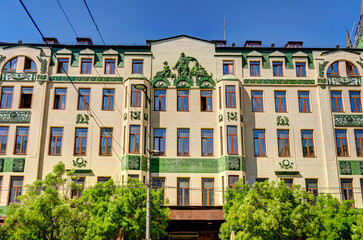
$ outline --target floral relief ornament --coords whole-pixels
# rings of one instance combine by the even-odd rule
[[[237,157],[231,157],[233,158],[229,158],[229,170],[239,170],[240,168],[240,159]]]
[[[85,167],[86,167],[87,161],[81,157],[79,157],[75,160],[73,160],[73,166],[76,167],[80,167],[78,168]]]
[[[283,159],[279,164],[281,168],[282,169],[286,169],[286,170],[294,168],[293,167],[294,163],[290,161],[287,159]]]
[[[129,169],[133,169],[136,170],[140,169],[140,161],[139,157],[130,157],[129,160]]]

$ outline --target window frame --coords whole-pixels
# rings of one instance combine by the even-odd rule
[[[190,129],[188,128],[177,128],[177,156],[190,156]],[[188,130],[188,137],[180,137],[179,134],[179,130]],[[182,150],[181,154],[179,154],[179,139],[182,139]],[[185,141],[187,141],[187,144],[188,148],[186,152],[185,149]]]
[[[311,113],[312,111],[311,112],[310,99],[310,91],[298,91],[298,102],[299,112],[302,113]],[[308,93],[308,97],[304,96],[300,96],[300,93]],[[302,102],[303,109],[301,109],[301,104],[300,100],[302,100],[303,104]],[[307,101],[307,107],[306,106],[306,99]],[[307,108],[308,106],[308,111],[307,111],[306,107]],[[302,110],[304,111],[301,111]]]
[[[278,156],[281,157],[291,157],[290,139],[290,133],[289,129],[277,129],[277,133],[278,151]],[[279,136],[279,132],[281,133],[283,131],[287,131],[288,138],[280,137]],[[280,144],[280,140],[282,140],[282,153],[284,154],[280,154],[280,150],[281,146]],[[286,149],[285,142],[287,139],[287,151]]]
[[[81,58],[81,63],[80,74],[92,74],[92,69],[93,59],[91,58]],[[86,72],[83,72],[83,67],[85,63],[86,68]]]
[[[201,156],[208,156],[206,157],[214,156],[214,129],[210,128],[202,128],[201,131]],[[212,131],[212,137],[203,137],[203,131]],[[203,142],[204,138],[206,141],[206,154],[203,154]],[[209,153],[209,144],[210,140],[212,145],[211,153]]]
[[[132,84],[131,87],[131,92],[130,107],[141,107],[142,97],[142,90],[140,90],[136,89],[134,84]]]
[[[238,155],[238,127],[235,125],[228,125],[226,126],[227,140],[227,153],[230,155]],[[228,132],[228,129],[232,127],[235,128],[236,132],[235,134],[231,133]],[[229,146],[231,143],[231,148],[232,152],[229,151]],[[234,142],[234,138],[235,138],[235,145]]]
[[[263,93],[263,91],[261,90],[251,90],[251,98],[252,112],[260,112],[264,112]],[[254,95],[255,93],[259,93],[260,91],[261,95],[262,96],[255,97]],[[262,109],[259,108],[259,98],[262,103]],[[254,109],[254,99],[256,99],[256,111]]]
[[[327,76],[329,77],[333,77],[333,76],[337,77],[340,76],[339,64],[339,60],[337,61],[336,61],[331,64],[330,65],[327,70]],[[334,69],[333,66],[335,63],[337,67],[337,72],[333,72]],[[329,71],[330,67],[332,68],[332,72],[330,74]]]
[[[261,61],[257,61],[253,60],[255,61],[249,61],[250,71],[250,76],[253,77],[260,77],[261,75]],[[258,67],[257,69],[256,71],[256,67]]]
[[[337,157],[349,157],[349,147],[348,142],[347,129],[334,129],[335,136],[336,150]],[[345,138],[340,138],[342,137],[337,137],[337,131],[344,131],[345,135]],[[341,154],[339,154],[338,149],[338,139],[341,146]],[[343,142],[344,144],[344,139],[345,139],[346,145],[346,153],[344,153],[344,147]]]
[[[64,129],[63,127],[51,127],[50,129],[49,148],[48,155],[53,156],[61,156],[62,154],[62,144]],[[59,132],[59,129],[62,129],[62,133],[61,136],[57,135],[53,135],[52,129],[58,129]],[[58,142],[60,142],[60,146],[59,153],[57,153],[58,148],[57,145]],[[52,149],[52,142],[55,138],[54,149]],[[57,139],[61,138],[60,139],[60,140]]]
[[[303,77],[307,77],[306,66],[307,65],[305,61],[304,62],[300,61],[296,61],[298,62],[295,62],[296,76],[296,77],[300,78]]]
[[[349,96],[351,108],[351,112],[362,112],[362,108],[361,95],[361,91],[357,90],[352,91],[351,89],[349,92]],[[352,94],[354,93],[359,93],[359,97],[353,96],[352,98]],[[352,100],[355,103],[353,104],[352,105]]]
[[[112,156],[113,148],[112,150],[113,138],[113,128],[111,127],[102,127],[104,128],[100,128],[100,133],[99,156]],[[102,136],[102,130],[105,129],[111,129],[111,136]],[[105,153],[103,153],[101,152],[102,146],[102,141],[103,137],[105,139],[105,143],[104,150],[105,148]],[[110,152],[107,151],[107,146],[109,142],[110,141],[111,141],[110,148]],[[108,133],[110,133],[109,130],[104,130]]]
[[[234,66],[234,60],[223,60],[223,75],[234,75],[235,71]],[[225,73],[225,66],[227,66],[227,70]],[[232,72],[229,70],[231,70],[230,67],[232,64]]]
[[[286,91],[282,91],[278,90],[277,92],[275,89],[274,93],[275,105],[275,112],[278,113],[287,113],[287,95]],[[279,93],[284,93],[284,96],[282,97],[275,95]],[[278,110],[278,103],[279,102],[280,107]]]
[[[69,64],[69,60],[71,59],[67,58],[58,58],[57,61],[57,73],[60,74],[67,74],[68,72]]]
[[[267,156],[266,145],[266,130],[264,129],[253,129],[252,135],[253,134],[254,151],[254,156],[257,157],[265,157]],[[264,137],[262,138],[259,137],[255,138],[255,131],[263,131]],[[256,155],[256,146],[255,142],[256,138],[258,141],[258,151],[259,155]],[[262,147],[261,140],[263,140],[264,151],[264,155],[262,154],[262,150],[261,145]]]
[[[202,206],[210,206],[214,206],[215,204],[215,181],[214,177],[203,177],[201,178],[202,194]],[[213,181],[213,187],[207,188],[204,185],[204,180],[209,180],[212,179]],[[205,205],[204,202],[204,192],[205,188],[207,191],[207,204]],[[212,199],[212,204],[210,204],[210,197],[211,197],[209,192],[208,191],[208,190],[212,189],[213,190]]]
[[[11,176],[10,177],[10,186],[8,200],[8,204],[13,203],[18,203],[21,202],[17,200],[17,197],[21,196],[23,191],[22,192],[24,185],[24,176],[18,176],[13,175]],[[18,185],[14,186],[13,183],[12,185],[13,179],[15,179],[19,181],[20,178],[22,178],[22,185]],[[15,201],[11,201],[11,193],[13,188],[15,189],[14,200]],[[20,187],[20,193],[18,196],[18,190]],[[19,179],[16,179],[17,178]]]
[[[354,129],[354,136],[355,140],[356,150],[357,157],[363,157],[363,137],[361,137],[357,138],[357,131],[362,131],[363,133],[363,129]],[[357,141],[359,141],[360,150],[360,154],[359,154]]]
[[[66,108],[67,91],[67,88],[63,87],[60,88],[58,87],[54,89],[54,97],[53,110],[65,110]],[[57,90],[60,89],[66,89],[65,94],[57,94]],[[56,96],[60,96],[59,99],[58,107],[56,107],[56,98],[57,100]],[[64,95],[64,108],[62,108],[62,98]]]
[[[2,86],[1,89],[1,93],[0,108],[3,109],[10,109],[12,108],[13,100],[14,90],[14,86]],[[11,87],[12,91],[11,93],[3,93],[4,88],[8,88],[10,89]],[[5,107],[1,107],[2,105],[4,95],[3,97],[4,94],[6,96],[5,101]],[[9,95],[11,96],[10,105],[11,106],[6,106],[8,105],[8,101]]]
[[[91,89],[89,88],[79,88],[78,91],[78,99],[77,110],[88,110],[90,105],[90,99]],[[81,90],[87,90],[89,91],[88,94],[81,94]],[[84,101],[81,101],[81,97],[83,97]],[[82,103],[82,108],[80,108],[80,103]],[[88,95],[88,101],[86,100],[87,98]]]
[[[76,199],[80,199],[78,198],[81,197],[85,188],[85,178],[87,177],[83,176],[77,176],[77,178],[73,180],[74,183],[78,185],[82,185],[82,189],[72,189],[71,192],[71,197],[70,197],[71,199],[75,198],[76,195]],[[83,179],[82,182],[83,183],[78,183],[79,181],[79,179]],[[76,182],[77,180],[77,184]]]
[[[228,187],[234,189],[235,187],[235,183],[233,186],[231,183],[231,178],[236,177],[237,177],[237,181],[234,182],[238,182],[240,180],[239,175],[228,175]]]
[[[345,61],[346,69],[346,73],[348,77],[355,77],[360,76],[359,72],[356,66],[352,63],[348,61]],[[352,69],[352,72],[348,72],[348,65],[351,65]],[[357,72],[358,73],[354,73],[354,68]]]
[[[16,133],[14,148],[14,155],[25,155],[27,154],[27,150],[29,138],[29,131],[30,127],[28,126],[17,126],[15,135]],[[27,135],[18,135],[18,129],[21,128],[27,128]],[[18,136],[21,136],[21,143],[19,149],[20,151],[18,152],[16,151],[17,147],[17,142]],[[25,152],[22,152],[24,141],[24,137],[26,137],[25,150]]]
[[[139,125],[132,124],[129,128],[129,153],[138,154],[140,154],[140,150],[141,130],[141,126]],[[132,127],[138,127],[139,130],[138,133],[132,133],[131,130]],[[134,136],[134,140],[132,144],[131,143],[131,137]],[[138,149],[136,149],[137,143],[138,140]],[[131,151],[132,145],[134,150],[135,151]],[[137,137],[138,135],[138,139],[137,141]]]
[[[15,57],[9,60],[5,63],[3,68],[2,71],[3,72],[16,72],[16,70],[18,62],[18,57]],[[16,61],[15,66],[15,68],[11,68],[12,64],[12,61],[16,60],[14,61]],[[8,63],[9,63],[9,69],[5,69],[5,68]]]
[[[180,206],[189,206],[190,204],[190,177],[177,177],[177,205]],[[179,183],[180,182],[178,181],[184,179],[188,179],[188,187],[180,187]],[[183,203],[179,204],[179,198],[180,194],[179,193],[179,189],[183,189],[182,193],[182,202]],[[185,191],[184,189],[187,189],[188,191],[188,198],[186,202],[185,199],[186,201],[185,195]],[[187,205],[186,203],[187,201]]]
[[[166,111],[166,89],[155,89],[154,92],[154,111]],[[164,91],[164,95],[160,95],[156,96],[156,92],[159,92]],[[157,103],[156,99],[158,99],[159,104],[158,107],[160,109],[156,109],[157,104],[155,103]],[[163,100],[164,102],[164,107],[163,104]]]
[[[20,98],[19,103],[19,109],[31,109],[32,107],[33,100],[34,88],[33,86],[21,86]],[[31,98],[30,103],[30,107],[26,108],[28,107],[24,107],[22,106],[23,104],[24,99],[23,101],[24,94],[25,95],[31,95],[27,93],[23,93],[23,89],[25,88],[32,88]]]
[[[87,154],[87,144],[88,132],[88,128],[84,127],[76,127],[75,129],[74,148],[73,155],[76,156],[86,156]],[[85,137],[84,136],[78,137],[77,137],[77,130],[80,129],[86,129],[87,131],[87,133]],[[85,138],[86,144],[86,148],[84,153],[82,153],[82,144],[84,140]],[[79,147],[80,151],[79,153],[76,152],[77,146],[77,140],[78,138],[80,139],[80,143]]]
[[[115,99],[115,89],[113,88],[103,88],[102,105],[102,110],[105,111],[114,111]],[[113,90],[113,94],[112,95],[106,94],[104,93],[111,90],[112,92]],[[112,108],[110,105],[110,96],[112,96]],[[105,99],[106,96],[107,98],[107,106],[104,105]]]
[[[156,176],[158,177],[152,177],[152,188],[156,191],[160,189],[162,189],[163,197],[163,202],[165,202],[165,187],[166,177],[162,177]],[[162,186],[160,187],[161,186],[156,186],[154,183],[154,178],[155,180],[158,179],[162,179]]]
[[[104,61],[105,66],[104,70],[104,74],[107,75],[115,74],[116,68],[116,59],[114,58],[105,58],[105,63]],[[113,73],[112,70],[112,64],[113,66]]]
[[[301,137],[302,153],[303,157],[316,157],[315,147],[314,140],[314,130],[308,129],[301,129],[300,131]],[[311,131],[311,138],[303,138],[303,131]],[[312,143],[313,154],[314,155],[310,156],[310,145],[308,144],[310,139],[311,139]],[[308,155],[304,156],[304,143],[303,141],[305,140],[307,144],[307,154]]]
[[[0,133],[0,155],[6,155],[8,143],[9,133],[9,126],[0,126],[0,128],[6,128],[7,130],[7,134],[5,135],[1,135]],[[3,140],[5,136],[6,137],[4,145],[5,145],[5,148],[3,152],[2,150]]]
[[[353,200],[354,200],[354,188],[353,181],[354,183],[353,179],[349,178],[341,178],[340,180],[341,190],[342,188],[342,192],[341,194],[343,202],[345,200]],[[343,187],[343,181],[348,181],[346,180],[350,180],[350,182],[344,182],[347,184],[351,184],[351,187]],[[349,189],[351,192],[352,199],[350,199],[349,195]],[[349,198],[346,199],[346,196]],[[347,189],[347,193],[346,191]],[[345,197],[345,193],[346,195]]]
[[[177,90],[177,111],[184,112],[189,112],[190,110],[190,106],[189,108],[190,103],[189,99],[190,95],[190,91],[188,90]],[[183,95],[179,96],[179,92],[183,92],[184,91],[189,93],[185,96]],[[184,109],[185,104],[184,104],[185,102],[185,98],[187,102],[187,109]],[[179,100],[180,98],[182,102],[181,106],[181,110],[178,109],[180,109]]]
[[[143,74],[144,67],[143,69],[143,67],[144,59],[132,59],[132,61],[131,70],[132,74]],[[134,65],[136,65],[136,70],[134,73]],[[139,68],[141,64],[141,72],[139,72]]]
[[[331,108],[332,112],[344,112],[343,96],[341,95],[343,95],[341,90],[331,90],[330,93],[331,104]],[[333,97],[332,93],[338,93],[339,91],[340,95],[339,97]],[[334,110],[333,100],[335,102],[336,106],[337,109]],[[341,106],[341,111],[339,108],[339,100],[340,98]]]
[[[160,156],[166,156],[166,128],[154,128],[153,131],[153,148],[154,150],[158,150],[160,153],[159,157]],[[155,130],[164,130],[164,136],[159,137],[158,135],[156,138]],[[162,139],[164,142],[164,149],[162,150],[164,150],[162,153],[161,144]],[[155,145],[155,141],[158,141],[159,149],[156,149]]]
[[[283,61],[272,61],[272,65],[273,75],[275,77],[282,77],[284,76],[283,65]],[[276,68],[276,74],[275,71],[275,66]],[[281,74],[280,72],[281,69]]]
[[[309,192],[315,196],[315,199],[319,194],[319,182],[317,178],[306,178],[305,181],[305,188],[307,192]],[[309,181],[316,181],[316,183],[310,182],[310,184],[316,184],[316,187],[309,187]],[[314,194],[314,190],[316,190],[316,195]]]
[[[225,88],[225,93],[226,99],[225,97],[226,103],[226,108],[236,108],[236,86],[234,85],[226,85]],[[229,87],[233,87],[234,88],[233,91],[227,91],[228,86]],[[229,104],[227,100],[227,99],[229,98]]]
[[[200,90],[200,111],[203,112],[213,112],[213,90]],[[202,101],[203,103],[203,98],[207,99],[206,100],[206,110],[203,110],[203,106]],[[210,96],[202,96],[202,92],[210,92]],[[208,111],[208,103],[209,99],[211,103],[210,109]]]

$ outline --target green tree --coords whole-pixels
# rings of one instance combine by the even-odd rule
[[[50,239],[54,240],[59,239],[81,239],[85,231],[85,223],[88,216],[86,211],[80,212],[75,208],[71,207],[72,201],[58,193],[58,188],[62,189],[67,188],[67,178],[64,178],[65,172],[65,165],[61,162],[53,167],[53,172],[47,175],[44,180],[35,181],[32,185],[27,185],[25,194],[19,197],[21,204],[14,203],[10,205],[7,214],[2,230],[6,230],[7,239],[34,239],[43,240]]]
[[[145,238],[146,218],[146,186],[138,181],[130,181],[127,186],[116,186],[112,179],[103,185],[100,183],[96,184],[94,188],[85,191],[80,199],[79,206],[82,210],[90,211],[91,217],[88,222],[86,235],[85,239],[115,239],[118,237],[123,237],[126,239],[141,239]],[[157,192],[152,191],[151,224],[151,233],[152,239],[159,239],[166,235],[165,229],[166,229],[170,214],[170,209],[164,206],[162,193],[159,189]]]
[[[273,182],[255,183],[252,188],[240,181],[236,185],[235,189],[231,189],[227,192],[226,201],[224,208],[226,218],[226,222],[222,224],[220,231],[220,239],[229,240],[232,230],[235,234],[236,239],[257,239],[261,240],[280,239],[351,239],[353,231],[358,238],[361,230],[357,224],[357,219],[361,219],[357,211],[351,208],[353,202],[347,201],[341,203],[335,198],[330,195],[321,195],[316,200],[312,194],[301,190],[297,184],[293,189],[288,188],[282,181],[277,184]]]

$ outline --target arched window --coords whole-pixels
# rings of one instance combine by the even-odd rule
[[[356,67],[351,63],[346,61],[346,69],[347,75],[348,77],[353,76],[359,76],[359,73]]]
[[[24,73],[25,72],[34,72],[38,69],[36,69],[36,65],[34,61],[31,59],[27,57],[25,57]]]
[[[15,58],[14,58],[8,61],[5,65],[3,69],[3,71],[11,72],[15,72],[16,70],[17,61],[17,57]]]
[[[337,61],[333,63],[329,66],[327,73],[327,76],[337,76],[341,75],[339,73],[338,61]]]

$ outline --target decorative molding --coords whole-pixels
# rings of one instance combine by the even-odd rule
[[[36,74],[34,73],[2,73],[2,77],[1,80],[4,81],[35,81],[36,79]]]
[[[360,65],[360,66],[363,70],[363,62],[359,61],[355,61]],[[1,64],[1,60],[0,62]]]
[[[24,172],[25,164],[25,158],[1,158],[0,161],[0,172]]]
[[[158,78],[161,79],[165,79],[169,78],[174,79],[176,78],[176,74],[172,73],[171,68],[170,70],[170,66],[169,66],[167,61],[164,61],[163,63],[164,67],[163,65],[163,70],[156,73],[154,79]]]
[[[6,56],[2,55],[0,55],[0,65],[6,58]]]
[[[320,78],[324,78],[325,77],[324,75],[324,71],[326,67],[329,62],[327,61],[322,62],[324,63],[319,63],[319,76]]]
[[[348,161],[340,161],[339,163],[340,169],[340,173],[344,175],[350,175],[352,174],[351,163]]]
[[[147,121],[148,121],[148,117],[149,118],[147,113],[144,113],[144,120]]]
[[[88,162],[84,159],[81,157],[79,157],[74,160],[73,161],[73,166],[76,167],[80,167],[78,168],[85,167],[86,167],[86,165]]]
[[[130,115],[131,120],[140,120],[141,118],[140,119],[141,112],[139,111],[132,111],[131,110]]]
[[[289,120],[287,116],[279,116],[276,118],[277,124],[277,126],[289,126]]]
[[[171,85],[168,79],[159,77],[155,77],[151,82],[151,85],[155,88],[167,88]]]
[[[361,78],[359,77],[328,77],[328,84],[331,85],[343,85],[360,86],[361,84]]]
[[[47,60],[45,59],[43,59],[38,56],[37,57],[37,58],[41,64],[40,74],[41,72],[41,74],[45,74],[47,71]]]
[[[197,86],[199,86],[201,88],[214,88],[216,84],[214,80],[212,78],[208,77],[204,77],[200,79],[197,82]]]
[[[175,80],[174,81],[174,86],[178,87],[179,88],[191,88],[189,87],[193,86],[193,81],[188,78],[184,77],[179,77]]]
[[[222,122],[223,120],[223,114],[219,114],[218,118],[219,122]]]
[[[229,157],[228,162],[228,170],[238,170],[242,169],[240,167],[240,158],[238,157]]]
[[[37,79],[40,80],[46,80],[47,79],[47,75],[37,75]]]
[[[319,78],[318,81],[318,83],[327,83],[327,79],[325,78]]]
[[[89,115],[87,114],[77,114],[76,119],[76,124],[89,124]]]
[[[339,166],[340,174],[345,175],[363,175],[363,161],[352,160],[350,161],[339,161]]]
[[[227,112],[227,117],[228,121],[237,121],[237,115],[238,117],[237,112]]]
[[[3,110],[5,111],[0,111],[0,123],[29,123],[30,121],[30,111],[9,111]]]
[[[292,169],[294,165],[295,164],[287,159],[283,159],[279,164],[281,169],[287,169],[285,170]]]
[[[348,114],[343,115],[339,114],[340,115],[334,115],[334,123],[336,127],[363,127],[363,115],[346,115]]]
[[[288,84],[295,85],[313,85],[315,84],[315,80],[308,79],[302,80],[284,79],[245,79],[243,80],[244,84],[254,84],[273,85],[279,85],[284,84],[284,85]]]
[[[67,76],[50,76],[50,81],[60,81],[60,82],[64,81],[65,82],[69,82],[69,78],[73,81],[86,82],[121,82],[123,81],[123,77],[95,77],[77,76],[71,76],[68,78]]]
[[[128,169],[131,170],[140,170],[140,160],[141,162],[140,156],[129,156],[128,161]]]

